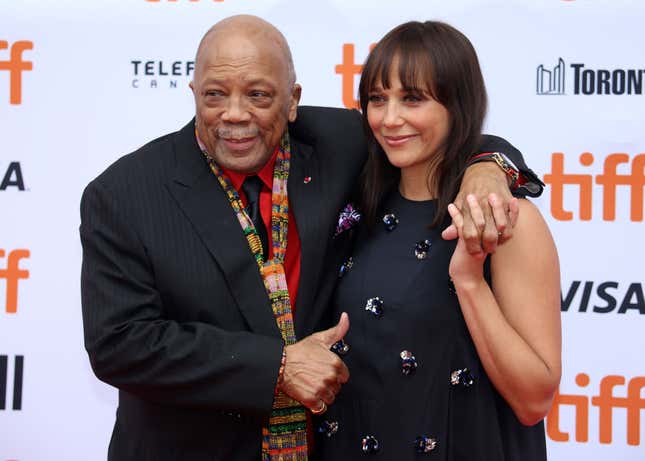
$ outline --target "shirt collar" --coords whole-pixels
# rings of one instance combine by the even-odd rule
[[[271,191],[273,187],[273,176],[275,163],[277,158],[278,148],[276,148],[267,162],[262,168],[262,169],[255,174],[260,178],[265,186]],[[254,173],[243,173],[230,170],[220,166],[220,168],[225,175],[229,178],[234,188],[239,192],[244,181],[249,176],[253,176]]]

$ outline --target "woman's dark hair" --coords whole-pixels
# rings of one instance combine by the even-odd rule
[[[368,159],[362,174],[361,189],[361,208],[370,227],[378,220],[379,207],[385,195],[398,184],[400,177],[399,169],[391,165],[368,125],[367,116],[369,96],[375,86],[380,85],[385,89],[390,89],[391,71],[396,71],[403,88],[430,95],[447,109],[450,119],[450,128],[442,149],[431,162],[428,173],[428,189],[437,193],[437,212],[431,226],[439,225],[445,219],[447,205],[453,201],[458,191],[467,162],[480,144],[482,126],[486,111],[487,101],[485,86],[476,53],[470,41],[460,32],[451,26],[437,21],[403,23],[384,36],[369,54],[363,69],[359,87],[359,97],[368,144]],[[398,61],[398,69],[391,69],[396,57]]]

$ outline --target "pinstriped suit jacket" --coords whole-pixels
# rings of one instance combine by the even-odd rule
[[[119,389],[119,405],[109,451],[109,460],[250,460],[259,458],[262,426],[270,412],[281,355],[282,343],[259,272],[229,202],[196,145],[193,120],[181,130],[158,139],[117,161],[87,186],[82,198],[80,231],[83,247],[82,296],[85,343],[96,376]],[[301,242],[301,273],[295,327],[298,338],[311,334],[324,313],[334,284],[338,254],[331,250],[336,217],[348,199],[364,160],[365,148],[359,113],[344,110],[300,107],[296,124],[289,127],[292,141],[292,157],[289,181],[289,198]],[[305,175],[314,179],[305,185]]]

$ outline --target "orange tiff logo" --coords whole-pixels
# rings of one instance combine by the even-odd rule
[[[604,161],[602,174],[595,175],[595,183],[602,187],[602,197],[603,221],[614,221],[616,217],[616,191],[618,186],[628,186],[630,190],[630,221],[643,221],[644,208],[645,168],[645,154],[638,154],[632,158],[630,173],[620,175],[617,171],[619,164],[630,164],[630,156],[625,153],[614,153],[608,155]],[[544,182],[551,185],[551,213],[556,220],[569,221],[573,219],[573,212],[564,209],[564,185],[578,185],[579,219],[583,221],[592,220],[592,202],[594,178],[592,174],[564,173],[564,153],[552,153],[551,173],[544,176]],[[594,155],[588,152],[583,152],[579,158],[579,163],[584,166],[591,166],[594,162]]]
[[[618,386],[624,386],[627,378],[617,375],[610,375],[602,378],[600,382],[598,395],[591,397],[591,405],[598,407],[599,427],[599,442],[605,444],[612,444],[613,408],[619,408],[626,409],[627,416],[626,433],[626,440],[629,445],[640,445],[640,420],[641,412],[645,407],[645,398],[641,397],[641,391],[645,386],[645,376],[635,377],[629,380],[625,397],[614,395],[614,389]],[[559,442],[567,442],[570,438],[569,433],[561,430],[560,425],[560,406],[565,405],[570,405],[574,407],[575,421],[575,441],[580,442],[589,442],[589,417],[590,399],[587,395],[569,394],[561,394],[557,392],[546,420],[546,430],[549,437],[553,440]],[[577,385],[583,389],[590,384],[590,376],[584,373],[579,373],[575,379]]]
[[[359,108],[359,102],[354,97],[355,93],[355,77],[361,74],[363,66],[360,64],[355,63],[355,44],[347,43],[343,44],[342,53],[342,63],[335,66],[335,73],[341,75],[342,79],[342,100],[345,107],[349,109],[355,109]],[[374,43],[370,45],[369,50],[371,51],[376,44]]]
[[[18,283],[20,279],[25,279],[29,278],[29,271],[19,267],[21,259],[29,258],[31,251],[24,249],[17,249],[9,252],[7,260],[7,266],[3,269],[0,268],[0,279],[6,279],[6,305],[5,309],[6,313],[12,314],[17,312],[18,304]],[[5,257],[5,250],[0,249],[0,258]]]
[[[31,71],[33,68],[33,63],[29,61],[23,61],[22,54],[25,50],[33,50],[33,42],[24,40],[13,43],[10,49],[10,55],[9,60],[4,61],[0,60],[0,70],[9,71],[9,96],[10,104],[15,105],[21,104],[22,98],[22,71]],[[9,49],[9,42],[0,39],[0,50]]]

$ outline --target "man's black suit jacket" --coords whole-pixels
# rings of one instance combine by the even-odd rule
[[[85,343],[96,376],[119,389],[119,403],[108,458],[117,461],[172,460],[259,460],[262,427],[270,412],[283,346],[258,269],[227,198],[209,168],[195,140],[193,120],[181,130],[158,139],[117,161],[86,187],[81,204],[81,238],[83,246],[82,296]],[[348,201],[367,153],[359,113],[340,109],[299,107],[297,123],[290,125],[292,154],[288,193],[301,243],[301,271],[294,325],[298,339],[310,335],[321,321],[331,297],[342,252],[333,247],[340,244],[333,236],[338,213]],[[518,153],[492,137],[490,150],[503,150],[519,163]]]

